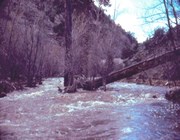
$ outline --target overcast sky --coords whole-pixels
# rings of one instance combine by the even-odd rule
[[[155,29],[153,28],[161,27],[165,26],[165,21],[157,22],[153,24],[146,24],[142,17],[145,16],[146,16],[147,8],[153,5],[155,1],[155,0],[115,0],[111,0],[111,7],[105,9],[107,10],[106,12],[109,16],[110,14],[113,19],[114,17],[114,10],[116,6],[116,15],[115,19],[116,23],[121,25],[122,27],[122,28],[135,34],[135,36],[139,42],[143,42],[149,35]]]

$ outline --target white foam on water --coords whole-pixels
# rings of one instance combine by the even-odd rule
[[[29,98],[35,98],[39,96],[43,96],[43,95],[47,94],[48,91],[52,91],[53,92],[58,93],[58,86],[62,87],[63,85],[63,78],[49,78],[45,80],[44,80],[42,85],[39,86],[35,88],[26,88],[25,90],[19,91],[15,91],[10,94],[6,97],[5,98],[5,99],[10,100],[17,100]]]
[[[45,91],[35,91],[37,92],[33,92],[28,94],[14,94],[13,96],[9,96],[9,100],[16,100],[28,98],[36,98],[38,96],[43,96],[44,95],[43,92]]]
[[[156,102],[157,100],[160,101],[164,101],[165,99],[163,95],[162,94],[154,93],[143,93],[145,92],[138,94],[130,93],[132,94],[127,93],[126,95],[126,93],[120,94],[120,93],[113,95],[114,99],[114,105],[118,105],[125,106],[131,105],[140,104],[144,102],[149,103]],[[156,97],[153,98],[154,94]]]
[[[103,106],[104,108],[104,105],[111,105],[112,103],[100,101],[90,101],[82,102],[84,101],[79,101],[76,103],[71,104],[67,105],[65,105],[63,106],[68,108],[68,112],[73,112],[79,110],[94,109],[95,107],[99,107]]]
[[[58,113],[53,116],[59,117],[64,115],[64,113]]]
[[[115,82],[110,84],[109,85],[108,83],[107,88],[111,88],[116,91],[118,90],[119,91],[123,90],[121,89],[126,89],[130,91],[138,91],[140,92],[149,91],[153,92],[151,91],[158,91],[160,93],[165,92],[167,89],[164,87],[158,87],[146,85],[133,83],[116,82]]]
[[[133,132],[133,128],[129,127],[126,127],[121,130],[121,131],[126,134],[131,133]]]

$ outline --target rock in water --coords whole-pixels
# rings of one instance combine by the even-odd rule
[[[58,86],[58,91],[61,93],[64,91]]]
[[[165,97],[166,99],[171,101],[174,102],[179,102],[180,104],[180,88],[171,88],[165,95]]]
[[[155,95],[153,95],[152,98],[157,98],[157,96]]]

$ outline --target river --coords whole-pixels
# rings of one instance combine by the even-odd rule
[[[58,93],[57,86],[63,84],[63,79],[59,78],[50,78],[45,80],[41,86],[34,88],[28,88],[22,91],[14,91],[4,98],[0,98],[0,139],[3,140],[180,140],[180,107],[176,103],[174,106],[169,101],[165,100],[164,96],[167,89],[164,87],[156,87],[118,82],[107,85],[107,91],[98,90],[93,92],[80,90],[74,94],[66,94]]]

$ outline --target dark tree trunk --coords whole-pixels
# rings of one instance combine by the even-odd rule
[[[65,43],[66,47],[65,54],[65,62],[64,79],[64,84],[65,88],[67,86],[71,86],[73,83],[73,72],[72,51],[72,1],[70,0],[66,0],[65,3],[65,13],[66,11],[65,16],[66,16],[65,19],[66,26]]]
[[[177,59],[180,55],[180,48],[177,48],[176,51],[174,51],[168,52],[162,55],[158,56],[154,58],[149,59],[139,63],[132,66],[130,66],[122,70],[117,71],[109,74],[106,78],[106,84],[114,82],[120,80],[124,78],[130,77],[136,74],[144,71],[157,66],[167,62],[169,61],[173,61]],[[99,78],[95,80],[93,81],[95,82],[89,81],[85,82],[82,88],[86,90],[91,90],[96,89],[101,86],[103,85],[103,78]]]

